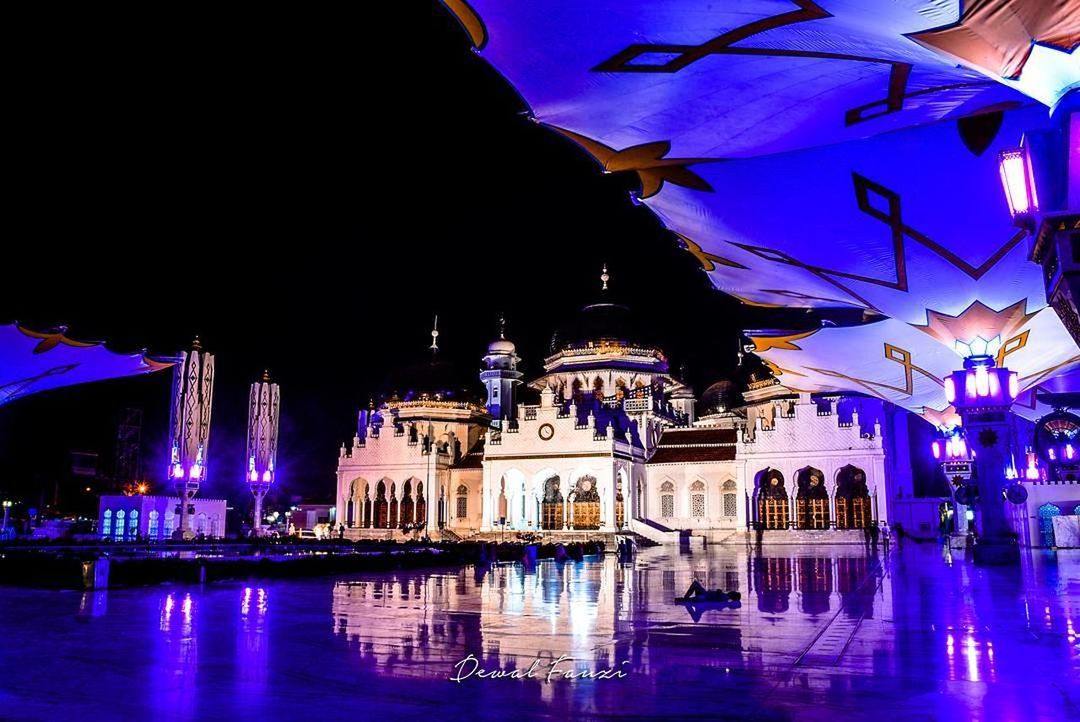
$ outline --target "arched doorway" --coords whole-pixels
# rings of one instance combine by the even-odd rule
[[[389,488],[389,499],[387,525],[386,528],[392,529],[399,527],[399,520],[400,516],[399,511],[398,491],[395,483],[391,482]]]
[[[822,471],[813,467],[806,467],[798,472],[797,479],[796,513],[797,521],[797,528],[802,529],[822,530],[829,528],[829,500],[827,491],[824,484],[824,475]]]
[[[789,509],[789,497],[785,487],[783,474],[778,470],[769,468],[759,473],[758,486],[758,521],[762,528],[770,530],[786,529],[788,525]]]
[[[571,527],[576,530],[596,530],[600,528],[600,498],[597,487],[597,479],[592,476],[582,476],[576,481],[572,495],[572,522]]]
[[[615,516],[615,529],[623,529],[625,525],[625,514],[623,490],[624,482],[624,475],[621,471],[616,478]]]
[[[424,487],[422,482],[417,481],[415,488],[416,494],[414,523],[418,524],[423,528],[427,528],[427,521],[426,500],[424,496]]]
[[[861,469],[852,465],[847,465],[838,472],[837,480],[836,503],[837,529],[868,529],[872,522],[871,504],[867,486],[865,472]]]
[[[547,530],[558,530],[563,528],[563,507],[564,499],[560,489],[560,479],[557,475],[544,480],[541,508],[541,528]]]
[[[398,527],[413,523],[414,507],[414,502],[412,496],[412,484],[410,480],[405,480],[403,487],[403,493],[400,505],[400,521]]]
[[[496,522],[502,526],[507,522],[508,514],[508,500],[506,492],[506,479],[505,476],[500,479],[499,492],[497,499],[497,517]]]
[[[360,511],[361,517],[361,525],[365,528],[369,528],[373,526],[373,513],[372,500],[370,494],[370,485],[365,482],[363,489],[363,494],[361,502],[362,506]]]
[[[1047,547],[1051,547],[1055,546],[1055,541],[1053,525],[1053,518],[1061,515],[1061,511],[1060,507],[1052,503],[1047,503],[1038,507],[1039,530],[1043,545]]]
[[[378,481],[376,488],[376,493],[374,503],[375,519],[374,528],[386,528],[388,523],[388,505],[386,495],[387,489],[384,481]]]

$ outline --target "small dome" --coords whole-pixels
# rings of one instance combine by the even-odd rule
[[[499,339],[488,345],[488,355],[512,355],[516,353],[516,347],[511,341],[504,339]]]

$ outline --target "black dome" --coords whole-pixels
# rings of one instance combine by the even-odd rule
[[[428,360],[422,362],[397,368],[389,374],[383,385],[383,394],[386,399],[396,399],[406,401],[415,400],[425,397],[447,401],[463,401],[484,404],[481,389],[474,370],[465,370],[453,364],[437,360]]]
[[[608,341],[620,341],[632,343],[644,343],[644,335],[629,308],[622,304],[606,302],[591,304],[583,307],[576,317],[564,325],[557,331],[552,343],[552,351],[587,345],[591,342]]]

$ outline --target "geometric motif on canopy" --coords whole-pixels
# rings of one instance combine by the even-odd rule
[[[174,360],[150,358],[144,352],[133,354],[118,354],[107,350],[101,342],[79,341],[66,336],[64,327],[48,331],[37,331],[15,324],[0,325],[0,406],[27,395],[65,386],[125,376],[155,372],[174,366]]]

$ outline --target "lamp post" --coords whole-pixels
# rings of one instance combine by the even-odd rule
[[[10,509],[11,509],[14,503],[10,500],[2,500],[3,518],[2,526],[0,526],[0,531],[6,532],[8,525]]]
[[[977,337],[968,343],[957,341],[956,348],[965,356],[962,370],[954,371],[944,381],[946,399],[954,405],[961,417],[967,437],[957,443],[970,447],[973,476],[969,498],[977,512],[974,521],[978,537],[974,552],[975,563],[1010,563],[1019,561],[1019,550],[1005,516],[1003,494],[1006,484],[1006,471],[1014,455],[1011,428],[1008,422],[1010,407],[1018,394],[1017,373],[996,365],[994,355],[1000,347],[1000,338],[996,337],[990,341]]]
[[[207,450],[212,406],[214,371],[214,357],[202,348],[200,341],[196,337],[190,352],[182,352],[180,362],[175,366],[171,409],[169,446],[171,451],[168,476],[176,488],[179,499],[179,527],[173,535],[178,539],[189,539],[195,536],[190,528],[189,515],[193,510],[192,501],[207,473]]]
[[[253,534],[259,537],[262,533],[262,506],[263,500],[274,480],[278,437],[280,396],[279,385],[271,382],[268,370],[263,375],[260,381],[253,383],[250,388],[247,436],[247,480],[255,501],[253,525]]]

